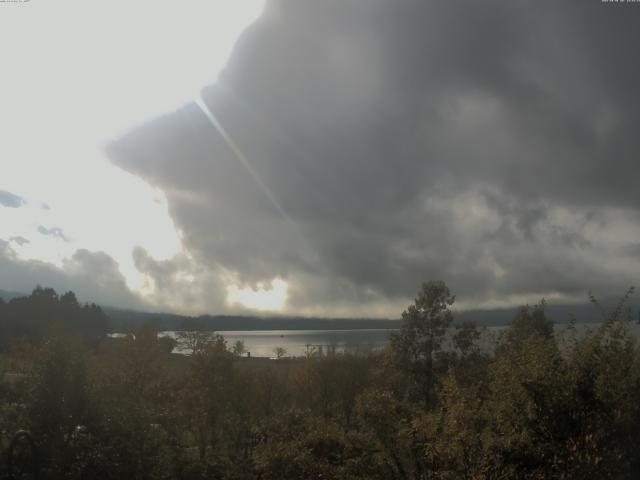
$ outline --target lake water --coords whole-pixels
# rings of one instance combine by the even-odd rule
[[[304,357],[307,353],[320,352],[326,352],[332,349],[340,353],[344,352],[365,354],[377,352],[381,352],[389,342],[389,335],[395,330],[387,329],[356,329],[354,330],[288,330],[256,331],[227,331],[217,332],[225,337],[230,349],[237,340],[243,341],[246,350],[254,357],[264,357],[275,358],[275,349],[279,347],[286,349],[285,356]],[[486,351],[491,351],[495,345],[499,334],[507,327],[501,326],[494,326],[481,328],[480,348]],[[588,329],[597,327],[597,324],[577,324],[576,329],[579,336]],[[561,338],[566,325],[560,324],[555,326],[557,338]],[[161,334],[169,335],[175,338],[175,332],[162,332]],[[179,349],[175,349],[175,353],[180,353]],[[445,341],[444,349],[448,347]]]
[[[329,351],[357,353],[365,354],[382,351],[389,341],[389,334],[395,330],[383,329],[357,329],[355,330],[281,330],[259,331],[227,331],[217,332],[224,336],[230,349],[239,340],[244,342],[245,350],[249,352],[252,357],[263,357],[272,358],[276,356],[275,350],[280,347],[286,350],[285,356],[304,356],[309,353],[320,352],[325,353]],[[482,334],[479,343],[482,350],[492,350],[504,326],[480,328]],[[591,323],[578,323],[575,327],[576,333],[579,338],[588,330],[597,328],[599,324]],[[566,324],[555,324],[556,338],[562,343],[564,338],[568,336]],[[640,337],[640,326],[633,321],[628,327],[635,336]],[[176,337],[176,332],[167,331],[158,333],[162,336]],[[183,354],[178,347],[174,352]],[[111,334],[117,336],[123,334]]]
[[[388,343],[391,330],[381,329],[359,329],[357,330],[281,330],[259,331],[230,331],[216,332],[224,336],[230,349],[239,340],[244,342],[245,350],[249,352],[252,357],[275,357],[275,349],[280,347],[286,350],[286,356],[304,356],[308,353],[319,352],[326,352],[333,349],[339,352],[353,352],[368,353],[382,350]],[[175,338],[175,332],[161,332],[160,335],[167,335]]]

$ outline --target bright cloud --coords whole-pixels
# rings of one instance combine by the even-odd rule
[[[288,283],[280,278],[275,278],[268,285],[260,284],[255,288],[247,287],[241,287],[237,285],[230,285],[227,289],[227,302],[232,306],[237,304],[250,309],[266,311],[279,311],[284,307],[287,297]]]
[[[61,0],[54,2],[32,2],[4,7],[0,19],[0,38],[3,44],[3,78],[0,93],[0,130],[2,134],[0,145],[0,189],[3,201],[0,207],[0,239],[23,238],[30,241],[12,242],[11,247],[19,259],[45,261],[60,267],[80,249],[105,252],[115,260],[129,287],[136,289],[145,284],[144,275],[136,269],[132,256],[133,247],[140,244],[151,255],[160,259],[170,258],[182,251],[181,239],[170,217],[165,194],[142,180],[113,166],[104,156],[103,145],[118,135],[159,114],[172,111],[195,96],[201,87],[214,80],[227,59],[240,32],[261,13],[263,0],[164,2],[145,0],[135,1],[89,2],[77,0]]]

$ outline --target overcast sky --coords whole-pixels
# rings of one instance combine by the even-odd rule
[[[25,290],[37,283],[72,289],[99,302],[189,313],[265,310],[271,312],[334,315],[398,316],[424,280],[443,279],[457,295],[459,308],[507,306],[545,298],[558,302],[584,301],[587,292],[620,294],[637,282],[640,264],[640,116],[640,3],[604,3],[599,0],[551,1],[268,0],[261,2],[175,2],[171,8],[155,1],[131,10],[116,2],[103,2],[100,13],[86,8],[67,16],[80,2],[60,2],[69,12],[32,0],[27,4],[0,4],[0,25],[10,89],[2,85],[0,98],[12,107],[0,109],[0,288]],[[12,16],[10,34],[1,23]]]

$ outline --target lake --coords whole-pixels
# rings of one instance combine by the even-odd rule
[[[360,353],[365,354],[382,351],[389,341],[389,334],[395,330],[388,329],[353,329],[351,330],[276,330],[254,331],[226,331],[216,332],[224,336],[230,349],[239,340],[244,342],[245,350],[249,352],[252,357],[260,357],[275,358],[275,348],[282,348],[286,351],[285,356],[291,356],[298,357],[317,352],[324,353],[333,350],[340,352]],[[492,350],[499,335],[506,327],[502,326],[493,326],[489,327],[480,327],[482,334],[479,342],[480,348],[486,351]],[[579,323],[574,327],[578,338],[587,331],[597,328],[600,324],[594,323]],[[567,324],[555,324],[556,337],[562,344],[568,338]],[[640,326],[634,322],[629,322],[629,329],[635,336],[640,337]],[[176,331],[162,331],[158,335],[176,337]],[[186,353],[178,347],[173,351],[177,353]],[[115,337],[125,334],[110,334]]]
[[[391,330],[381,329],[359,329],[355,330],[280,330],[258,331],[230,331],[216,332],[224,336],[230,349],[239,340],[244,342],[245,349],[254,357],[275,357],[275,349],[279,347],[286,350],[286,356],[304,356],[308,353],[319,352],[325,353],[330,350],[367,353],[381,351],[387,344]],[[159,335],[175,337],[177,332],[160,332]],[[174,352],[181,353],[178,348]]]

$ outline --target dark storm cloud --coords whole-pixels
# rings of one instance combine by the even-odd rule
[[[183,234],[186,247],[202,266],[223,267],[239,274],[241,280],[254,283],[280,275],[291,284],[290,307],[300,309],[313,303],[327,306],[408,298],[423,279],[444,278],[464,298],[481,301],[502,296],[557,292],[568,296],[615,282],[614,288],[634,282],[636,265],[620,259],[640,227],[637,209],[640,204],[640,134],[640,67],[635,57],[640,38],[638,5],[603,4],[598,1],[540,2],[510,1],[277,1],[268,2],[264,15],[243,34],[218,82],[202,91],[204,102],[249,162],[239,161],[225,140],[195,103],[147,124],[107,148],[114,162],[166,191],[172,217]]]
[[[58,239],[68,242],[69,240],[61,228],[57,227],[47,228],[39,224],[37,231],[43,235],[47,236],[51,236]]]
[[[71,258],[65,260],[62,266],[58,267],[49,263],[36,260],[23,260],[18,258],[10,248],[3,248],[0,244],[0,288],[10,287],[18,291],[29,292],[38,284],[54,288],[58,291],[73,290],[81,301],[94,302],[105,305],[142,309],[148,306],[129,290],[116,262],[104,252],[92,252],[83,249],[77,250]]]
[[[0,190],[0,205],[11,208],[18,208],[24,205],[27,202],[21,197],[8,191]]]

